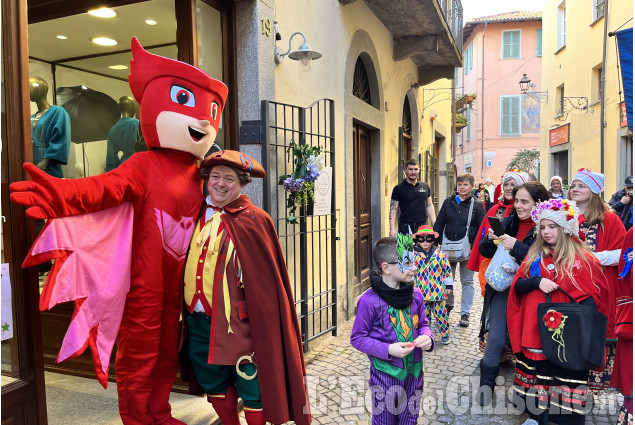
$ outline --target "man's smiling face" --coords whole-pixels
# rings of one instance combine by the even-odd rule
[[[239,197],[243,186],[241,183],[237,173],[234,169],[224,165],[217,165],[211,170],[207,185],[211,200],[214,205],[218,207],[222,207]]]

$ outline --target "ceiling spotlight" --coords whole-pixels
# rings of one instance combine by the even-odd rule
[[[113,65],[108,67],[109,69],[118,70],[124,70],[128,69],[128,66],[124,65]]]
[[[115,11],[109,8],[104,7],[102,8],[101,8],[89,11],[88,12],[90,15],[101,18],[111,18],[116,16],[117,15]]]
[[[113,46],[117,44],[117,43],[118,42],[113,39],[106,37],[96,37],[92,39],[93,43],[98,45],[105,46]]]
[[[144,22],[148,25],[153,26],[157,25],[157,21],[153,19],[146,19]]]
[[[56,38],[61,40],[65,40],[69,38],[68,37],[63,35],[57,35]]]

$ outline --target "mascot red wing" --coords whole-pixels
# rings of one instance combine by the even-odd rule
[[[184,424],[171,416],[169,394],[177,373],[177,366],[182,273],[191,235],[202,200],[202,183],[195,161],[203,157],[215,140],[228,89],[222,82],[213,79],[201,70],[180,62],[150,54],[133,37],[130,85],[133,94],[141,106],[141,126],[149,151],[135,154],[115,170],[102,175],[74,180],[64,180],[49,176],[32,164],[23,165],[32,180],[10,185],[12,201],[29,207],[26,213],[31,218],[49,219],[24,262],[23,267],[32,266],[51,259],[56,259],[42,294],[40,308],[46,310],[61,302],[75,301],[75,311],[58,357],[58,361],[78,356],[90,345],[98,379],[105,388],[107,383],[109,360],[115,338],[117,342],[116,373],[120,415],[125,425]]]

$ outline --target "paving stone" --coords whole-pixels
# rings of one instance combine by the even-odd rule
[[[484,410],[474,402],[480,372],[479,363],[482,356],[478,349],[479,320],[482,309],[482,298],[477,290],[470,318],[470,327],[464,328],[459,326],[460,313],[455,310],[450,314],[451,334],[451,344],[445,345],[440,344],[440,336],[435,326],[432,327],[436,345],[433,353],[424,353],[424,384],[420,413],[417,424],[424,425],[456,424],[487,425],[497,424],[520,425],[527,419],[526,415],[515,412],[509,398],[514,372],[513,364],[504,364],[500,367],[504,382],[496,388],[496,406]],[[368,397],[369,361],[366,355],[355,350],[350,344],[350,334],[354,318],[346,322],[340,323],[337,336],[326,336],[311,343],[310,350],[305,357],[310,386],[315,385],[309,393],[314,416],[314,423],[321,425],[336,424],[369,425],[370,415],[366,405]],[[606,425],[615,423],[622,400],[621,396],[612,394],[596,399],[596,409],[587,416],[586,424]],[[460,289],[455,294],[455,305],[460,306]],[[457,275],[455,286],[461,288]]]

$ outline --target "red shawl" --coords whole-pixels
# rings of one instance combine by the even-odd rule
[[[537,305],[546,302],[544,292],[538,289],[526,294],[517,294],[515,290],[516,281],[521,277],[527,278],[531,276],[530,271],[524,272],[526,259],[520,267],[515,277],[509,294],[507,312],[508,333],[514,354],[520,352],[522,348],[541,348],[540,336],[538,326]],[[590,268],[582,258],[577,260],[572,272],[579,289],[574,286],[570,276],[566,276],[562,273],[554,280],[554,272],[548,270],[547,266],[553,263],[553,257],[543,258],[540,268],[541,276],[553,280],[573,297],[578,302],[592,296],[599,311],[608,317],[607,281],[602,272],[599,261],[593,256],[589,255],[587,258]],[[551,297],[553,302],[569,302],[568,297],[560,291],[553,291]]]
[[[621,249],[626,233],[626,231],[619,217],[615,214],[611,212],[605,212],[603,222],[598,226],[597,241],[595,252],[608,251]],[[608,310],[608,326],[607,339],[616,339],[615,333],[616,289],[618,282],[618,265],[613,266],[602,266],[602,270],[608,282],[607,294]]]
[[[619,334],[614,363],[614,367],[611,382],[611,386],[618,389],[623,394],[628,396],[632,394],[633,386],[633,355],[632,324],[629,332],[625,330],[629,328],[625,325],[623,329]],[[632,303],[633,291],[633,270],[631,269],[626,276],[617,280],[616,295],[617,306],[616,310],[617,322],[633,322],[633,307]],[[618,270],[623,270],[625,262],[624,258],[624,254],[627,249],[633,247],[633,228],[629,228],[623,243],[621,253]]]

